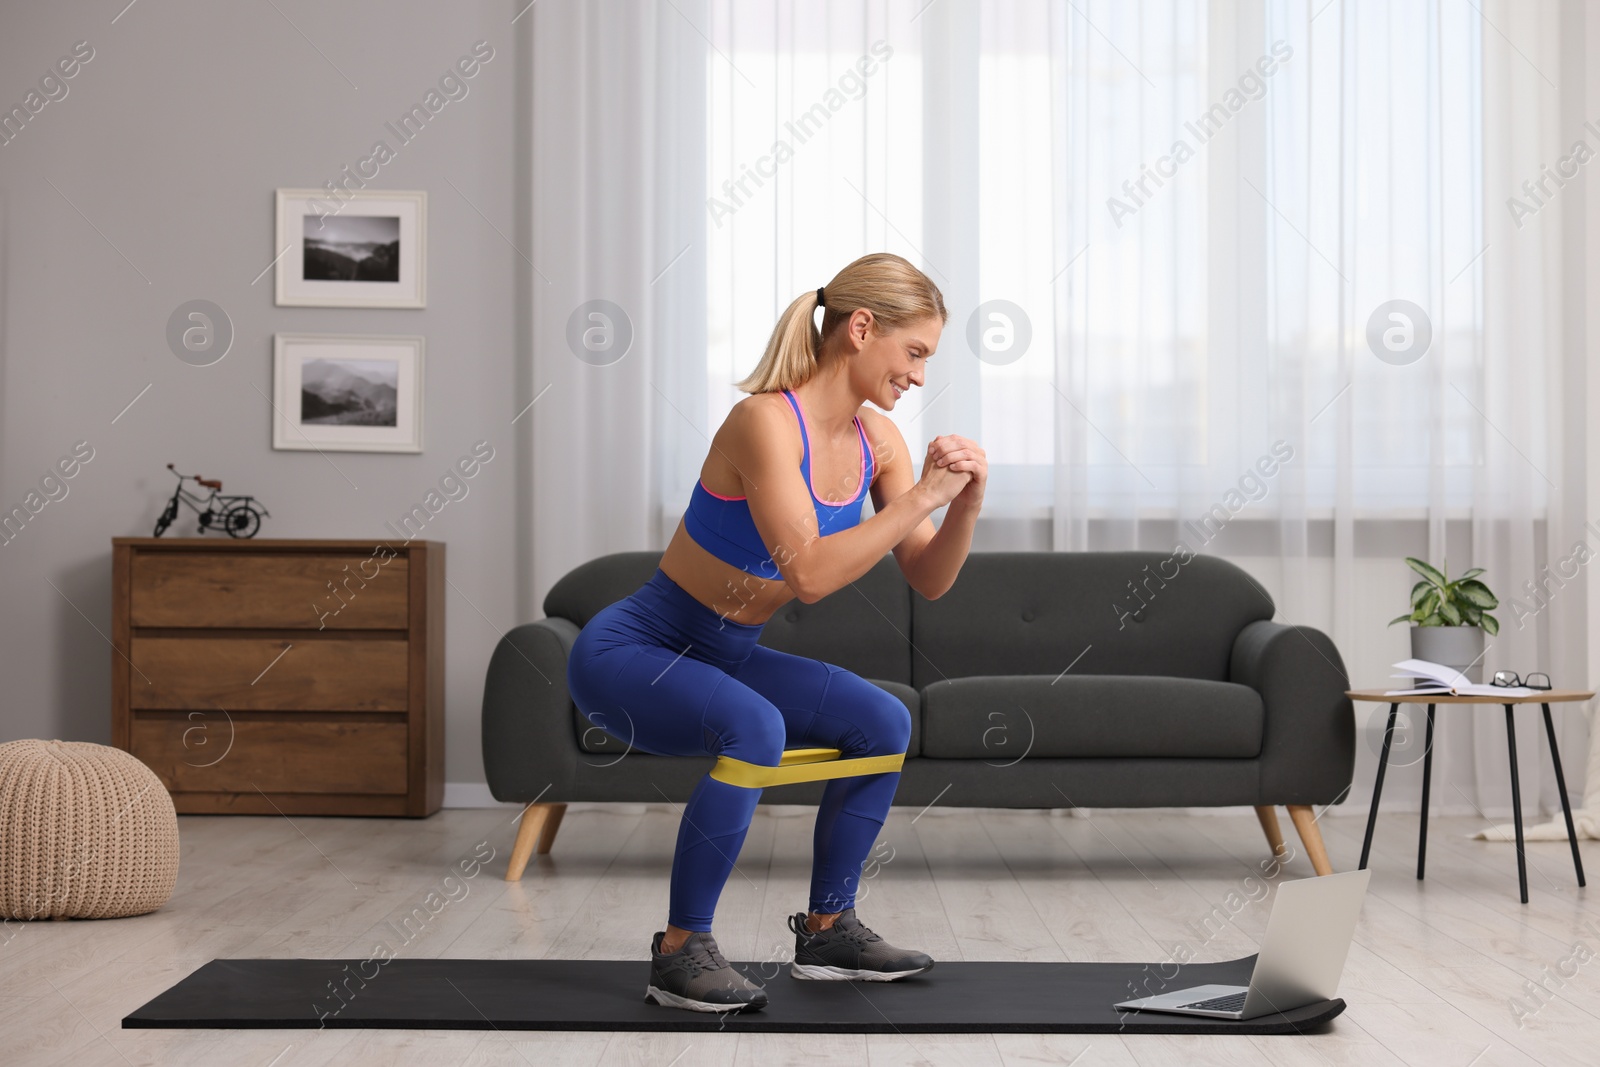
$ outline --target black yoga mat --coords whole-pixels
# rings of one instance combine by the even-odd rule
[[[1291,1034],[1311,1032],[1341,1013],[1346,1003],[1338,998],[1246,1021],[1115,1010],[1116,1002],[1207,983],[1246,984],[1255,961],[1253,956],[1233,961],[1192,964],[943,962],[921,975],[892,982],[812,981],[791,978],[786,964],[735,962],[733,966],[767,988],[770,1003],[760,1011],[712,1014],[664,1007],[644,1001],[649,961],[579,961],[520,959],[216,959],[123,1018],[123,1028],[374,1028],[608,1031],[879,1033],[1120,1033]]]

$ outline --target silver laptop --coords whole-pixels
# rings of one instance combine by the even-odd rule
[[[1285,1011],[1333,998],[1345,963],[1370,875],[1369,869],[1285,882],[1278,889],[1262,943],[1248,986],[1207,984],[1118,1003],[1116,1009],[1158,1011],[1239,1020]]]

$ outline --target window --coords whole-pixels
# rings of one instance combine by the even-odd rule
[[[1207,3],[834,3],[816,11],[725,3],[713,9],[708,95],[708,412],[714,426],[742,395],[730,385],[753,369],[784,306],[861,252],[889,248],[919,264],[940,284],[951,312],[923,399],[892,414],[913,447],[952,424],[984,443],[992,467],[987,512],[1040,516],[1070,499],[1094,514],[1178,516],[1222,492],[1280,439],[1294,447],[1311,514],[1333,508],[1341,466],[1349,472],[1354,506],[1365,513],[1413,513],[1438,485],[1447,509],[1482,504],[1484,455],[1512,441],[1542,510],[1548,466],[1541,434],[1510,435],[1544,405],[1544,359],[1531,357],[1510,386],[1483,371],[1484,211],[1483,103],[1482,22],[1468,6],[1266,3],[1254,25],[1209,26]],[[1433,337],[1426,357],[1407,364],[1379,360],[1365,336],[1374,311],[1399,298],[1424,308]],[[1021,358],[977,358],[968,338],[985,333],[1032,338]],[[916,412],[944,386],[937,426],[919,424]],[[1009,301],[1016,313],[969,319],[992,301]]]

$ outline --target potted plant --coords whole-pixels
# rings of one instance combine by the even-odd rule
[[[1404,621],[1411,621],[1411,653],[1413,658],[1449,666],[1463,672],[1471,683],[1481,684],[1483,644],[1484,631],[1493,636],[1498,633],[1498,620],[1487,611],[1498,606],[1498,599],[1477,576],[1485,572],[1483,568],[1472,568],[1454,580],[1448,580],[1444,572],[1419,559],[1407,557],[1404,562],[1423,578],[1412,587],[1410,598],[1412,610],[1391,620],[1390,625]]]

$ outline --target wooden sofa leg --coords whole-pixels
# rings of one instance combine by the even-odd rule
[[[540,854],[548,854],[567,807],[565,803],[530,803],[524,809],[505,877],[506,881],[519,881],[529,860],[536,850]]]
[[[1317,875],[1324,876],[1333,872],[1312,807],[1308,805],[1288,805],[1287,808]]]
[[[1274,857],[1281,859],[1285,857],[1287,851],[1285,845],[1276,811],[1276,806],[1272,805],[1255,806],[1255,810]]]
[[[549,811],[541,832],[536,851],[540,854],[548,854],[561,824],[564,814],[567,809],[567,803],[548,803],[543,806]]]

